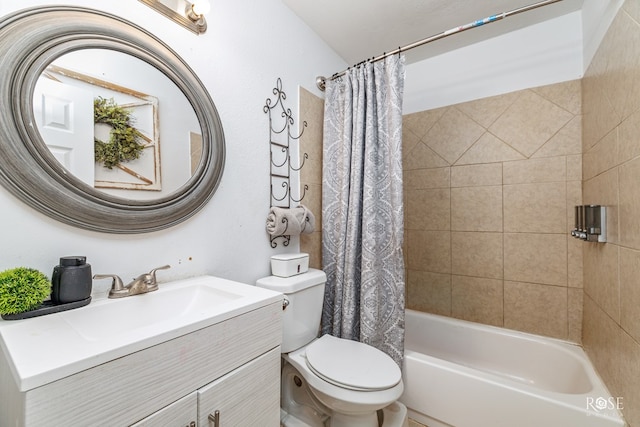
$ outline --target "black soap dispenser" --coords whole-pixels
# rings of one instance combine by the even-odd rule
[[[84,300],[90,297],[92,288],[92,277],[90,264],[86,264],[86,257],[82,256],[69,256],[60,258],[60,265],[55,266],[52,275],[52,290],[51,299],[54,304],[65,304]]]

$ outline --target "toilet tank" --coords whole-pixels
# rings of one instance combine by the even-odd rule
[[[318,335],[322,312],[326,275],[322,270],[310,269],[305,273],[285,278],[275,276],[271,276],[260,279],[256,282],[257,286],[283,293],[285,298],[285,305],[283,315],[283,340],[281,348],[282,353],[288,353],[301,347],[313,341]]]

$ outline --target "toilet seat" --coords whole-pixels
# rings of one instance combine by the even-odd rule
[[[393,359],[383,352],[369,345],[355,341],[334,337],[330,335],[325,335],[306,346],[306,363],[310,370],[324,380],[334,385],[351,390],[362,391],[376,391],[389,389],[397,385],[401,380],[401,371]]]

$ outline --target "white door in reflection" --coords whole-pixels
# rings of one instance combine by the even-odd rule
[[[52,153],[61,164],[74,176],[89,185],[94,187],[94,132],[93,97],[91,92],[80,88],[61,83],[43,76],[37,82],[34,93],[34,116],[36,117],[38,130]]]

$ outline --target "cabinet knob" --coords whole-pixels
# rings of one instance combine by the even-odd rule
[[[219,410],[216,410],[213,414],[209,414],[208,416],[208,420],[211,426],[212,425],[214,427],[219,427],[220,425],[220,414]]]

